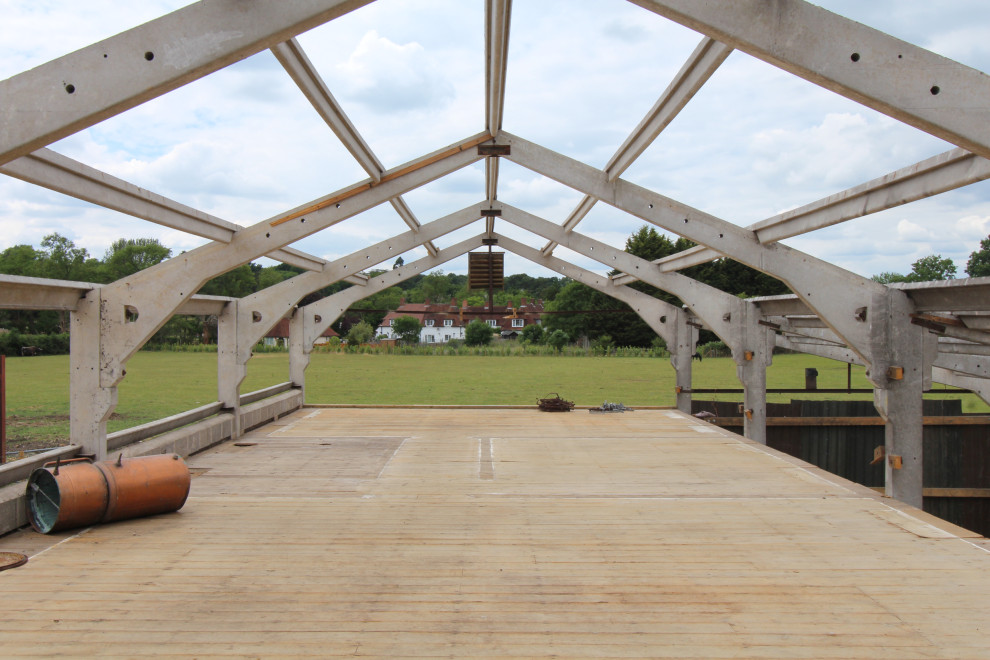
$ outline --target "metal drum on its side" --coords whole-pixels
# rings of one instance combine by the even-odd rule
[[[189,470],[184,461],[176,454],[122,459],[93,463],[86,458],[48,464],[35,470],[29,478],[27,487],[28,517],[33,528],[42,533],[174,511],[182,507],[188,495],[191,481]]]

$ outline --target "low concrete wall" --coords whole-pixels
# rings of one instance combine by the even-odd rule
[[[293,389],[272,397],[241,407],[241,431],[247,431],[277,419],[303,406],[303,398],[302,391],[298,389]]]
[[[231,438],[233,427],[233,413],[222,412],[210,418],[115,450],[126,458],[165,453],[175,453],[185,457]],[[4,466],[4,474],[8,476],[0,482],[0,535],[28,525],[25,491],[29,472],[47,460],[54,460],[57,453],[65,458],[71,457],[78,451],[77,447],[68,447],[53,451],[28,463],[19,461]],[[258,427],[302,407],[303,399],[301,390],[291,390],[242,407],[241,412],[241,429],[249,429]]]

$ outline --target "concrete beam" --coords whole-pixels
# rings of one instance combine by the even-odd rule
[[[511,19],[511,0],[486,0],[485,6],[486,16],[485,34],[486,88],[486,128],[493,137],[502,127],[502,121],[506,80],[508,48]]]
[[[642,281],[675,295],[736,352],[744,349],[732,332],[731,317],[739,318],[742,314],[743,300],[678,273],[663,273],[650,262],[576,232],[565,232],[561,226],[538,217],[504,203],[499,203],[504,221],[562,245],[575,252],[625,272],[636,272]]]
[[[635,4],[731,46],[813,83],[986,158],[990,158],[990,126],[986,121],[986,108],[990,107],[990,79],[983,73],[801,0],[713,0],[701,3],[691,0],[629,0]]]
[[[527,168],[601,200],[634,216],[703,245],[783,281],[823,320],[868,362],[877,361],[871,350],[870,326],[861,310],[870,308],[876,296],[888,291],[882,285],[781,244],[761,245],[753,232],[621,179],[609,182],[604,172],[504,132],[498,136],[498,142],[511,145],[511,160]],[[843,296],[833,295],[836,290],[843,290]],[[638,277],[641,270],[628,272]]]
[[[731,52],[731,47],[704,36],[699,44],[652,108],[609,160],[604,169],[609,180],[615,180],[637,159],[683,109],[722,64]],[[564,229],[571,230],[584,218],[597,201],[592,196],[585,196],[564,222]],[[549,255],[555,246],[551,242],[542,249]]]
[[[23,310],[75,311],[80,301],[92,290],[102,288],[103,284],[9,275],[0,275],[0,309]],[[217,314],[232,298],[220,296],[197,295],[189,299],[174,313],[192,315],[206,315]]]
[[[268,220],[238,231],[228,244],[212,242],[104,287],[105,322],[112,333],[104,343],[102,384],[106,387],[117,384],[122,376],[123,364],[175,311],[190,296],[211,278],[269,252],[347,219],[394,197],[472,163],[479,159],[474,147],[491,138],[481,134],[387,172],[379,183],[365,181]],[[138,314],[125,315],[124,308],[130,308]]]
[[[271,51],[315,109],[355,159],[374,181],[380,181],[385,169],[343,110],[322,79],[298,42],[294,38],[272,46]]]
[[[736,297],[677,273],[663,273],[655,264],[582,235],[576,232],[565,232],[562,227],[502,203],[502,219],[607,265],[625,272],[636,272],[641,280],[676,295],[730,347],[737,365],[737,374],[744,387],[746,407],[744,434],[754,441],[765,443],[766,378],[765,370],[772,360],[773,334],[769,329],[758,324],[758,312],[755,307]]]
[[[976,394],[986,403],[990,403],[990,380],[963,375],[940,367],[935,367],[933,370],[933,380],[951,386],[969,390]]]
[[[327,264],[321,272],[300,274],[243,298],[239,302],[237,342],[239,360],[245,364],[250,357],[252,348],[276,324],[306,295],[337,282],[349,273],[366,270],[396,257],[426,242],[453,232],[479,219],[480,215],[479,206],[474,205],[422,226],[416,231],[407,231]],[[355,287],[360,299],[371,295],[371,279],[360,287]]]
[[[896,283],[889,285],[892,289],[904,291],[914,303],[917,312],[990,312],[990,277],[979,277],[927,282],[907,283]]]
[[[0,82],[0,98],[19,101],[0,105],[0,164],[6,163],[268,48],[367,4],[371,0],[298,0],[291,3],[246,3],[241,0],[203,0]]]
[[[154,193],[50,150],[42,149],[0,167],[1,172],[30,183],[141,219],[215,241],[229,242],[236,231],[242,227]],[[319,258],[291,248],[284,248],[265,255],[275,260],[309,270],[318,270],[325,261]]]
[[[759,242],[767,244],[895,207],[990,178],[990,161],[966,151],[957,148],[878,178],[795,209],[771,217],[746,227],[756,232]],[[657,261],[666,270],[680,270],[719,258],[721,254],[702,246],[697,246]]]
[[[504,236],[495,234],[499,241],[499,246],[508,251],[592,288],[629,305],[671,348],[677,343],[676,326],[676,317],[684,312],[672,304],[642,292],[623,286],[617,286],[607,277],[582,268],[553,256],[546,256],[539,250]]]
[[[375,183],[379,182],[386,169],[350,120],[308,58],[300,44],[293,38],[272,47],[273,54],[300,89],[320,116]],[[417,229],[419,224],[412,212],[400,196],[390,201],[398,214],[411,229]],[[428,251],[436,251],[431,242],[427,247]]]
[[[304,351],[309,352],[317,339],[353,304],[371,295],[389,288],[416,275],[440,266],[447,262],[481,246],[484,234],[480,234],[439,251],[437,255],[431,255],[388,271],[370,279],[368,285],[361,289],[349,288],[326,297],[298,309],[293,317],[304,317],[304,331],[301,337]]]
[[[318,337],[339,318],[341,314],[357,301],[395,285],[413,276],[429,270],[482,245],[483,235],[479,235],[416,261],[388,271],[370,280],[364,288],[351,287],[296,310],[290,320],[289,354],[290,360],[290,379],[294,386],[302,389],[305,396],[305,372],[308,367],[313,346]]]
[[[677,408],[687,414],[691,414],[692,358],[698,338],[698,330],[686,324],[691,315],[673,305],[644,293],[624,286],[617,286],[610,278],[591,272],[501,235],[496,235],[501,247],[535,263],[586,285],[627,304],[664,340],[671,354],[670,361],[675,370]]]

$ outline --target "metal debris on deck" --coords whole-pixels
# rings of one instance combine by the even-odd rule
[[[24,554],[13,552],[0,552],[0,571],[18,567],[28,563],[28,557]]]
[[[538,406],[540,410],[552,412],[570,412],[574,407],[574,403],[563,399],[556,393],[550,393],[552,395],[545,398],[538,399]]]
[[[589,412],[595,413],[596,412],[610,413],[632,411],[633,409],[621,403],[612,403],[605,401],[600,407],[589,409]]]

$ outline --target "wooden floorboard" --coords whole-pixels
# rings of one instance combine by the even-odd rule
[[[273,424],[187,460],[194,473],[191,497],[180,512],[75,531],[50,538],[22,531],[0,539],[0,549],[33,555],[27,565],[0,573],[0,656],[367,657],[978,658],[990,657],[990,554],[984,539],[676,411],[654,410],[618,414],[542,413],[534,410],[364,409],[305,409]]]

